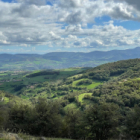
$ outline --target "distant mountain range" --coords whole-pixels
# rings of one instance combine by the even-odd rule
[[[43,55],[35,54],[14,54],[16,55],[10,54],[0,54],[0,69],[1,71],[10,70],[30,70],[49,69],[59,69],[73,67],[94,67],[104,63],[117,61],[120,60],[132,59],[136,58],[140,58],[140,47],[138,47],[134,49],[121,50],[103,51],[95,51],[87,53],[79,52],[56,52],[48,53]]]

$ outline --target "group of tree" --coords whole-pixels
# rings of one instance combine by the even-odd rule
[[[16,133],[20,131],[20,132],[27,133],[32,135],[50,137],[54,137],[69,138],[76,139],[107,140],[111,138],[117,138],[121,135],[125,135],[126,139],[130,137],[135,139],[140,138],[140,121],[139,117],[140,113],[140,107],[136,106],[124,115],[123,116],[119,106],[113,103],[108,103],[102,102],[98,104],[95,104],[84,109],[83,111],[79,110],[70,109],[64,110],[60,103],[46,100],[41,97],[36,104],[31,106],[20,104],[22,105],[13,104],[15,105],[5,105],[1,103],[0,108],[0,123],[1,129],[9,130]]]
[[[42,71],[30,74],[25,77],[29,78],[39,76],[41,76],[44,75],[42,76],[47,75],[59,75],[59,71],[56,71],[48,70],[46,71]]]
[[[36,85],[33,89],[28,89],[21,94],[25,93],[26,96],[34,93],[32,99],[32,104],[28,105],[12,103],[11,102],[7,103],[0,101],[0,128],[11,131],[16,133],[20,131],[26,133],[33,135],[51,137],[56,137],[76,139],[93,140],[100,140],[117,139],[123,137],[127,140],[138,140],[140,137],[140,85],[140,79],[137,77],[140,77],[140,59],[135,59],[133,60],[120,61],[99,66],[95,68],[88,70],[75,78],[67,78],[62,81],[58,85],[46,83]],[[93,79],[107,81],[104,84],[90,90],[80,87],[80,85],[87,85],[92,83]],[[83,93],[87,93],[83,99],[84,101],[88,100],[89,105],[79,101],[79,95]],[[40,95],[43,91],[48,95],[48,100],[46,99],[40,98],[37,100],[36,96]],[[74,102],[77,106],[77,109],[69,108],[66,106]],[[75,87],[72,83],[77,80],[80,80]],[[60,96],[62,97],[54,100],[54,98]],[[118,77],[112,80],[111,79],[112,77]],[[45,73],[40,74],[49,74],[49,72]],[[54,72],[53,74],[58,74]]]
[[[84,85],[88,85],[92,84],[92,80],[88,79],[84,79],[80,81],[76,84],[77,86]]]
[[[128,78],[133,78],[140,75],[140,59],[132,59],[128,60],[125,60],[112,63],[104,64],[88,70],[87,71],[83,73],[82,77],[88,78],[91,79],[101,80],[106,81],[110,80],[112,76],[115,76],[124,75],[120,78],[128,77],[126,78],[130,77]]]

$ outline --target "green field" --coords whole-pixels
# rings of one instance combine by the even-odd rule
[[[70,109],[76,109],[77,111],[78,107],[76,103],[72,103],[68,105],[64,108],[66,111]]]
[[[81,81],[84,80],[88,80],[83,78],[82,79],[76,80],[77,77],[78,79],[81,75],[82,76],[81,72],[86,69],[82,68],[68,68],[70,69],[55,70],[60,72],[58,73],[60,74],[43,75],[39,75],[43,72],[39,70],[34,71],[20,72],[14,72],[8,71],[10,72],[4,72],[5,76],[6,77],[4,77],[0,75],[1,81],[0,90],[4,91],[11,94],[19,96],[23,100],[16,100],[19,98],[13,98],[12,101],[14,101],[18,103],[18,104],[24,102],[25,99],[25,104],[29,104],[35,100],[38,100],[39,96],[45,99],[54,100],[63,100],[63,98],[75,93],[75,97],[78,98],[79,102],[83,103],[83,99],[86,94],[92,95],[90,94],[92,93],[88,93],[87,90],[92,89],[104,83],[101,81],[96,80],[92,80],[92,84],[87,85],[83,85],[77,86],[76,84]],[[79,109],[79,106],[77,102],[71,102],[73,103],[69,103],[65,106],[65,110],[72,109]],[[6,103],[10,101],[9,97],[5,97],[5,101]],[[69,83],[69,79],[70,80],[74,81],[71,83]],[[90,102],[85,100],[84,100],[84,102]],[[34,75],[31,78],[30,75]],[[19,80],[21,81],[16,81]]]
[[[36,87],[36,85],[46,83],[44,82],[48,82],[50,84],[58,84],[63,81],[64,77],[65,79],[78,73],[84,70],[84,68],[71,68],[69,69],[65,69],[59,70],[59,74],[57,76],[56,74],[52,75],[42,75],[36,76],[29,78],[26,76],[33,74],[39,73],[42,71],[35,71],[31,72],[27,71],[19,72],[5,72],[0,75],[0,90],[7,91],[5,92],[11,93],[16,95],[17,94],[22,90],[22,92],[27,89],[27,91],[32,90],[33,90],[32,87]],[[27,98],[29,97],[27,97],[23,95],[20,97],[28,99]],[[2,76],[5,75],[4,77]]]
[[[87,95],[91,96],[93,94],[91,93],[82,93],[84,94],[80,94],[78,97],[79,102],[83,102],[83,99],[85,95]]]
[[[102,81],[92,80],[93,81],[92,84],[86,85],[80,85],[77,87],[84,87],[82,88],[86,87],[88,89],[92,89],[98,86],[99,85],[103,84],[103,82]],[[77,83],[83,80],[88,80],[86,79],[79,79],[81,80],[77,80],[72,83],[73,86],[76,86]]]

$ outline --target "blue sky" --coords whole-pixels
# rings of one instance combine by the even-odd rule
[[[121,26],[125,28],[125,29],[132,30],[136,30],[140,29],[140,22],[138,21],[129,20],[127,21],[118,20],[114,20],[114,25],[117,26]],[[99,25],[104,25],[104,22],[108,22],[112,19],[108,16],[102,16],[104,17],[99,17],[95,19],[95,20],[96,23],[94,24]]]
[[[2,0],[3,2],[7,2],[11,3],[13,1],[11,0]]]
[[[102,51],[106,51],[116,49],[127,49],[132,48],[139,47],[140,41],[140,2],[137,0],[86,0],[19,0],[0,0],[0,53],[37,53],[42,54],[50,52],[64,51],[79,52],[88,52],[97,50]]]

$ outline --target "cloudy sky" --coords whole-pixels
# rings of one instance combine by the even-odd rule
[[[126,49],[138,47],[140,46],[140,0],[0,0],[0,53],[39,53],[41,54],[49,52],[64,51],[87,52],[97,50],[104,51],[118,49]]]

